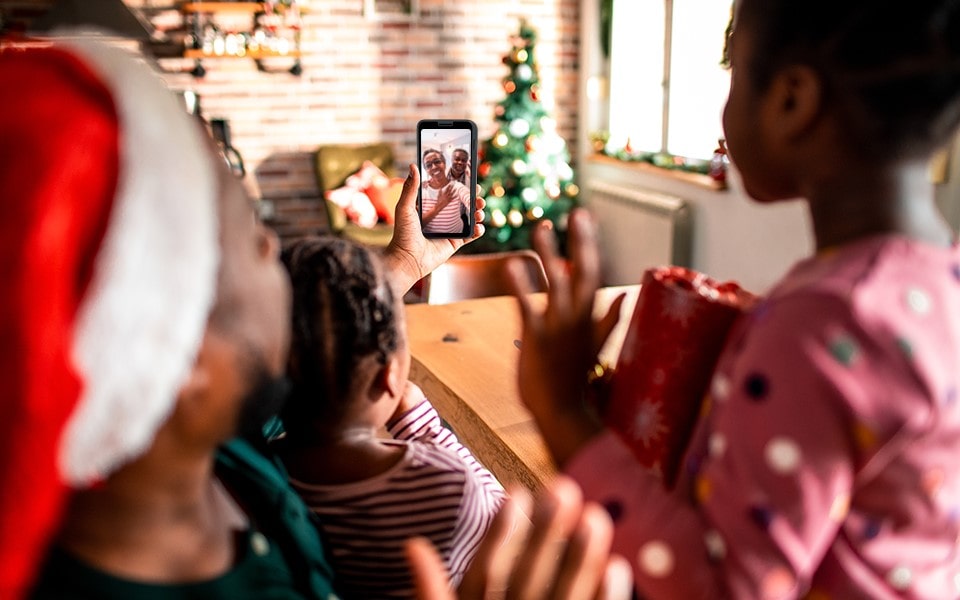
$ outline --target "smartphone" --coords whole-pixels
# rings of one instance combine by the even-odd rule
[[[421,178],[421,184],[418,196],[418,208],[422,232],[426,238],[466,238],[472,235],[476,210],[477,126],[472,120],[420,120],[417,125],[417,153]]]

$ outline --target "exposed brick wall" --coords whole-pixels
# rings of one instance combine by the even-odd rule
[[[243,155],[249,174],[248,185],[255,194],[275,202],[277,231],[288,237],[324,226],[325,220],[313,175],[311,151],[321,144],[387,141],[393,145],[398,169],[415,160],[415,123],[422,118],[470,118],[477,121],[482,138],[490,135],[494,128],[493,105],[505,96],[500,81],[508,72],[501,62],[521,17],[527,17],[541,34],[536,51],[540,69],[542,95],[572,150],[576,137],[579,2],[571,0],[419,0],[420,15],[396,14],[396,0],[306,0],[302,39],[304,73],[298,78],[282,70],[291,62],[287,59],[276,60],[277,73],[261,73],[249,59],[206,59],[207,76],[197,80],[186,72],[193,62],[180,59],[161,59],[168,83],[175,89],[192,89],[201,95],[203,113],[209,118],[222,117],[230,120],[233,143]],[[0,7],[28,8],[51,5],[51,0],[0,0]],[[161,0],[127,0],[131,6],[157,7],[168,3]],[[364,15],[364,4],[379,4],[383,11],[375,15]]]

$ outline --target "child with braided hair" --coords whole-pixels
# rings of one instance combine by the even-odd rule
[[[960,593],[960,252],[954,233],[937,212],[927,166],[932,155],[956,135],[960,121],[960,1],[921,0],[907,4],[890,0],[737,0],[730,42],[731,87],[723,118],[727,145],[747,193],[761,204],[802,197],[809,207],[816,241],[816,255],[798,263],[733,330],[714,372],[710,394],[676,489],[668,490],[635,460],[616,435],[597,424],[583,405],[583,377],[596,355],[581,340],[603,340],[617,314],[595,322],[591,316],[600,263],[593,226],[583,212],[570,215],[570,269],[553,249],[546,230],[535,231],[534,240],[551,281],[549,304],[543,314],[519,293],[524,325],[520,364],[522,394],[558,463],[582,485],[586,497],[606,505],[616,524],[614,551],[632,559],[637,590],[644,598],[844,598],[957,598]]]
[[[319,518],[337,576],[335,584],[339,593],[348,598],[400,598],[413,596],[413,584],[403,549],[405,540],[415,536],[426,537],[440,550],[454,585],[458,584],[505,496],[502,486],[441,423],[439,417],[418,387],[408,380],[410,359],[406,341],[402,303],[391,287],[378,255],[369,249],[341,238],[299,239],[283,251],[282,258],[293,284],[293,333],[288,372],[294,386],[281,415],[287,434],[274,443],[295,488]],[[393,439],[381,435],[385,425]]]

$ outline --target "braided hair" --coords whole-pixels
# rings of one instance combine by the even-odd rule
[[[288,430],[307,425],[318,418],[341,416],[347,405],[359,364],[372,356],[381,365],[385,365],[400,343],[394,295],[379,259],[370,249],[341,238],[321,237],[298,239],[283,250],[280,258],[290,274],[293,292],[291,364],[289,375],[293,384],[292,394],[280,415]]]
[[[811,66],[822,76],[826,100],[836,102],[857,151],[876,159],[922,157],[948,141],[960,123],[960,0],[916,0],[907,4],[890,0],[740,0],[737,27],[748,29],[752,37],[753,55],[750,67],[754,85],[764,91],[778,70],[793,63]]]

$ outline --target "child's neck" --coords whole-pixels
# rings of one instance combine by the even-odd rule
[[[818,250],[843,245],[874,235],[897,234],[934,245],[946,246],[953,242],[953,234],[935,206],[933,186],[928,178],[926,164],[917,162],[885,170],[871,170],[859,176],[846,172],[833,178],[820,181],[816,187],[807,194]]]
[[[294,478],[305,483],[327,485],[351,483],[371,478],[384,472],[398,463],[406,451],[402,446],[386,444],[381,429],[369,424],[357,424],[324,430],[292,432],[278,446],[280,455],[290,475]]]

